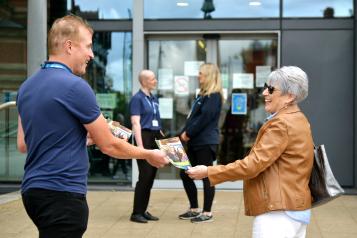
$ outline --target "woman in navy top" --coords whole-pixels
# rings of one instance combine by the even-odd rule
[[[182,133],[180,137],[182,141],[187,142],[188,150],[187,152],[192,166],[199,165],[204,165],[208,166],[213,164],[213,162],[216,158],[216,153],[219,142],[219,134],[218,123],[223,100],[220,73],[218,67],[213,64],[203,64],[200,68],[198,79],[200,86],[200,91],[193,105]],[[210,186],[208,178],[203,179],[204,193],[203,211],[200,213],[197,196],[197,189],[192,179],[188,177],[185,171],[181,170],[180,175],[187,195],[190,203],[190,210],[178,216],[181,219],[189,219],[194,223],[213,221],[212,217],[211,208],[215,192],[215,188]]]

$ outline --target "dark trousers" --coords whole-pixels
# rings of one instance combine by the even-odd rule
[[[212,146],[208,145],[206,146],[202,146],[199,148],[195,148],[195,150],[189,147],[187,153],[190,160],[192,166],[201,165],[211,166],[216,156],[216,151],[212,149]],[[183,182],[184,188],[189,200],[190,204],[190,208],[198,208],[197,188],[193,180],[186,174],[184,170],[180,170],[180,176]],[[211,187],[208,178],[204,178],[203,180],[204,202],[203,207],[203,211],[210,213],[215,193],[215,186]]]
[[[137,163],[139,172],[139,176],[138,180],[136,184],[134,197],[133,214],[143,214],[147,209],[149,202],[151,191],[157,171],[157,168],[152,166],[145,160],[137,160]],[[141,135],[142,133],[142,140],[144,148],[149,149],[156,149],[158,148],[155,142],[155,139],[161,139],[162,137],[159,131],[154,131],[142,130]]]
[[[22,194],[22,198],[25,209],[28,215],[39,230],[39,238],[81,238],[87,228],[89,211],[85,195],[76,193],[55,191],[54,190],[40,189],[30,189]]]

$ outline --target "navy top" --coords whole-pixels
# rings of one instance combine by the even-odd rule
[[[131,99],[129,104],[131,116],[136,115],[140,116],[140,121],[141,129],[154,130],[160,130],[161,128],[161,122],[159,110],[159,105],[158,100],[155,96],[151,95],[152,96],[148,96],[141,90],[139,90]],[[157,126],[153,125],[153,120],[157,120],[158,124]]]
[[[86,137],[87,131],[83,125],[92,122],[99,117],[100,111],[93,91],[85,80],[79,77],[74,75],[68,67],[60,63],[54,62],[45,62],[41,69],[25,81],[21,86],[18,92],[17,105],[18,111],[21,118],[27,149],[27,156],[25,164],[25,171],[22,183],[22,193],[31,188],[41,188],[59,191],[65,191],[85,194],[87,190],[87,177],[89,165],[86,143]]]
[[[197,97],[193,104],[190,115],[186,122],[186,124],[182,131],[186,131],[187,136],[191,139],[187,142],[188,146],[213,145],[219,145],[219,135],[218,122],[222,105],[221,97],[220,93],[213,93],[208,96],[201,96]]]

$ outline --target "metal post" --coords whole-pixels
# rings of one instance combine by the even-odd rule
[[[133,3],[133,19],[132,17],[133,23],[133,61],[132,59],[133,64],[132,83],[133,87],[132,92],[134,95],[140,87],[138,80],[138,76],[141,70],[144,69],[144,0],[134,0]],[[138,170],[136,161],[132,159],[132,185],[134,188],[138,178]]]
[[[27,75],[29,76],[33,74],[47,58],[47,0],[28,0],[27,36]]]

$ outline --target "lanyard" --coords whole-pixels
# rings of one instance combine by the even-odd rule
[[[187,117],[188,119],[191,115],[196,105],[200,99],[202,97],[198,96],[195,100],[192,106],[191,110],[188,115]]]
[[[192,110],[193,112],[194,108],[200,99],[202,97],[198,96],[195,100],[192,106]]]
[[[155,103],[154,102],[150,102],[150,101],[146,95],[145,98],[147,102],[150,106],[151,107],[153,108],[154,116],[156,116],[156,112]]]
[[[67,66],[61,63],[53,62],[46,62],[40,66],[42,67],[40,68],[57,68],[66,70],[68,72],[72,73],[72,70]]]

